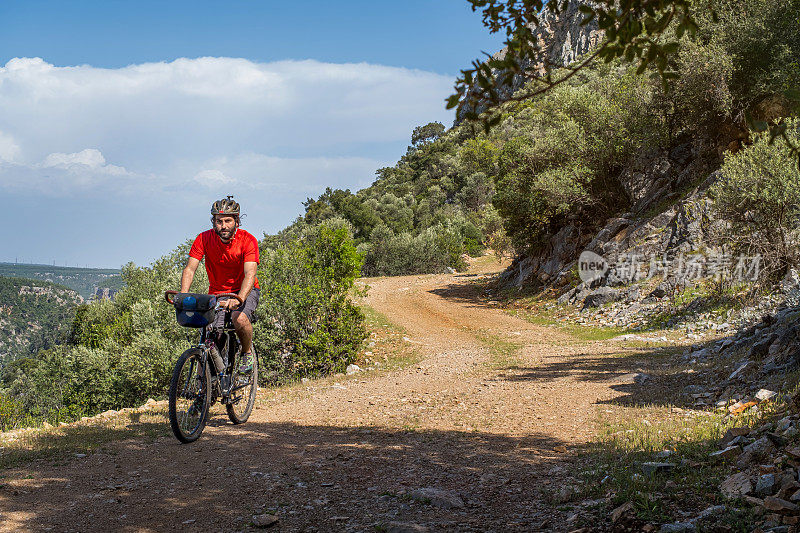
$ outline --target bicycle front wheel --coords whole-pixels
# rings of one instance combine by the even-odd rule
[[[226,406],[228,417],[235,424],[241,424],[247,421],[252,411],[257,393],[258,359],[254,353],[253,360],[253,370],[248,374],[235,374],[232,378],[234,386],[232,388],[228,404]],[[237,369],[240,362],[241,352],[238,352],[233,368]]]
[[[169,415],[171,427],[176,438],[183,443],[193,442],[199,438],[207,422],[210,404],[210,372],[207,360],[204,364],[201,350],[197,348],[191,348],[182,354],[175,365],[169,391]]]

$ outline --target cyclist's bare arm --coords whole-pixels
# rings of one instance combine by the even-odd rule
[[[240,290],[238,291],[238,295],[242,302],[244,302],[254,286],[256,276],[257,266],[257,262],[245,262],[243,268],[244,276]],[[234,309],[240,305],[235,299],[230,299],[219,303],[222,308]]]
[[[189,257],[187,264],[184,269],[182,273],[181,280],[181,288],[180,292],[183,293],[189,292],[191,284],[193,280],[195,272],[200,262],[199,260],[193,257]]]
[[[257,262],[245,262],[243,267],[244,273],[244,278],[240,289],[238,295],[241,299],[244,302],[254,286],[256,277],[257,267]],[[233,300],[232,305],[237,304]]]

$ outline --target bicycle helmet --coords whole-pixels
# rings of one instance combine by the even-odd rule
[[[228,197],[214,202],[211,208],[211,215],[229,215],[238,217],[240,214],[240,207],[238,203],[233,200],[233,196],[229,195]]]

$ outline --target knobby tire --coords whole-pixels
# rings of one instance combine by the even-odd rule
[[[240,389],[232,394],[231,403],[226,404],[226,408],[229,419],[235,424],[241,424],[247,421],[253,409],[258,387],[258,359],[254,354],[253,359],[253,370],[248,376],[234,374],[233,379],[235,383],[239,384],[241,380],[247,379],[249,383],[247,387]],[[237,369],[240,362],[241,353],[240,352],[233,368]]]
[[[210,362],[206,360],[204,365],[201,349],[191,348],[180,356],[174,368],[169,391],[169,415],[171,428],[176,438],[183,443],[193,442],[200,437],[208,420],[210,404],[210,397],[213,393],[210,390],[211,379],[209,367]]]

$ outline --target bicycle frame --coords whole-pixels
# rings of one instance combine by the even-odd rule
[[[233,367],[236,352],[240,345],[238,337],[232,324],[232,311],[228,308],[224,313],[224,319],[222,328],[215,328],[213,324],[201,329],[201,337],[199,347],[202,352],[202,364],[211,364],[211,368],[215,369],[214,374],[218,372],[213,362],[208,363],[209,356],[210,343],[214,343],[219,353],[223,360],[224,367],[224,372],[231,377],[235,375],[235,370]],[[235,392],[248,386],[247,384],[233,386],[227,392],[228,396],[232,396]]]

